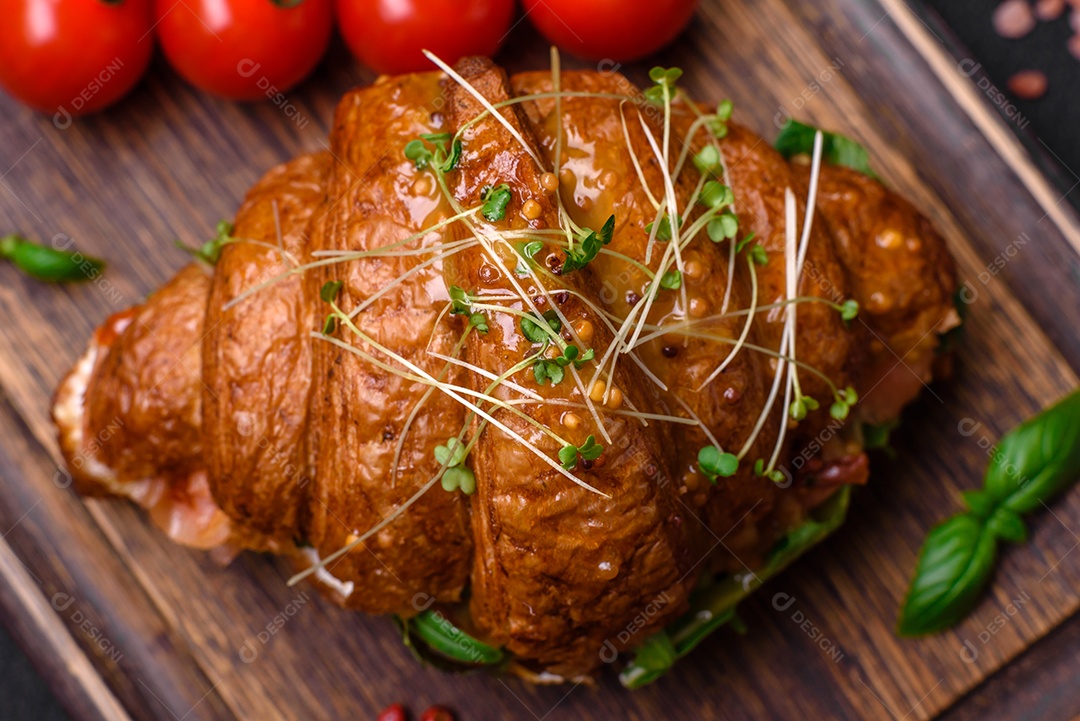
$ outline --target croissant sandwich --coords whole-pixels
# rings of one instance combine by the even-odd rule
[[[469,58],[435,72],[386,78],[347,94],[337,110],[327,152],[304,155],[269,171],[248,193],[234,221],[144,303],[107,318],[57,391],[53,411],[63,455],[80,493],[131,498],[175,541],[224,555],[247,549],[284,554],[335,603],[370,614],[393,614],[416,653],[448,666],[507,668],[537,682],[582,679],[616,660],[628,687],[650,682],[733,615],[737,602],[843,521],[850,487],[868,481],[866,453],[925,384],[948,367],[942,335],[956,325],[954,261],[926,218],[872,176],[834,162],[840,137],[811,132],[805,152],[789,159],[731,119],[731,103],[708,108],[687,98],[675,69],[655,69],[644,92],[615,73],[543,71],[510,76],[486,58]]]

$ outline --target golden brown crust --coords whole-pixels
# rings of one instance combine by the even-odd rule
[[[528,419],[580,446],[591,433],[607,448],[591,469],[581,462],[575,470],[578,477],[611,498],[581,488],[496,427],[487,427],[472,455],[477,481],[474,521],[477,550],[471,605],[473,621],[496,641],[523,659],[570,677],[596,668],[606,641],[619,649],[644,637],[681,611],[695,577],[686,531],[686,511],[676,501],[676,489],[654,425],[645,427],[636,419],[606,414],[603,422],[613,442],[608,446],[587,410],[578,410],[580,425],[570,429],[560,422],[566,408],[552,403],[520,406],[527,419],[499,410],[493,416],[552,458],[563,445],[541,432]],[[504,221],[493,223],[497,229],[558,227],[554,197],[541,186],[542,169],[496,119],[487,117],[465,134],[465,149],[452,184],[455,197],[466,208],[479,205],[484,187],[508,183],[513,196]],[[496,242],[488,252],[478,247],[461,253],[446,265],[447,282],[479,294],[515,293],[511,281],[517,258]],[[500,375],[537,350],[523,335],[515,315],[493,314],[487,335],[470,335],[467,356],[470,363]],[[569,328],[587,320],[595,328],[590,346],[602,357],[613,339],[598,313],[581,299],[596,301],[597,282],[587,268],[544,283]],[[467,59],[457,69],[491,103],[508,98],[506,75],[487,60]],[[582,403],[583,395],[569,374],[558,386],[538,386],[525,368],[509,378],[548,399]],[[484,108],[461,86],[450,87],[449,122],[454,129],[475,118]],[[643,408],[643,381],[627,361],[619,365],[612,382],[627,397],[626,407]],[[650,602],[660,609],[631,639],[618,636]],[[514,108],[502,114],[536,151],[529,130]],[[545,298],[533,277],[520,280],[530,298]],[[532,221],[522,216],[525,202],[537,203],[540,211]],[[502,384],[492,394],[505,400],[519,396]],[[547,245],[535,258],[562,257],[554,245]],[[586,384],[596,364],[589,364],[579,373]],[[473,375],[477,390],[488,382]],[[509,307],[527,310],[519,300]]]
[[[715,244],[702,233],[681,255],[687,271],[682,280],[699,322],[693,330],[729,340],[725,343],[671,333],[639,347],[639,355],[668,389],[659,400],[665,413],[698,418],[726,451],[738,452],[749,436],[765,401],[767,363],[759,356],[743,349],[718,377],[704,385],[732,349],[742,330],[745,316],[707,319],[723,313],[728,287],[728,246]],[[647,226],[655,221],[656,211],[638,176],[626,141],[639,160],[642,175],[654,198],[664,197],[664,175],[638,119],[644,119],[657,139],[663,135],[655,113],[643,112],[637,103],[599,97],[566,97],[561,103],[563,200],[574,221],[587,227],[598,227],[610,214],[616,217],[616,230],[609,248],[646,266],[649,234]],[[753,475],[752,460],[771,452],[780,413],[776,407],[737,474],[712,485],[697,471],[698,450],[712,442],[698,426],[666,426],[678,450],[677,476],[685,502],[709,527],[698,543],[725,552],[716,538],[747,538],[746,534],[734,532],[740,523],[750,525],[769,511],[778,488],[771,480]],[[600,254],[590,265],[602,288],[600,297],[617,316],[624,317],[632,310],[627,296],[645,298],[649,276],[617,256]],[[637,88],[621,75],[589,72],[563,72],[560,80],[563,91],[640,96]],[[553,162],[558,130],[554,98],[524,104],[549,159]],[[689,161],[675,181],[675,193],[685,229],[700,213],[688,206],[700,176]],[[661,290],[648,320],[655,325],[680,317],[695,318],[681,307],[681,293]],[[513,76],[515,90],[522,95],[552,91],[551,73],[537,72]],[[732,283],[727,311],[746,309],[749,304],[743,278]],[[655,272],[666,244],[655,243],[649,268]],[[673,167],[685,140],[677,134],[672,139]],[[743,556],[745,549],[734,546],[729,550]],[[747,341],[759,342],[752,328]],[[676,396],[686,404],[690,412],[672,399]]]
[[[200,434],[202,418],[199,390],[202,370],[199,344],[203,333],[203,312],[209,288],[208,271],[191,263],[132,311],[111,343],[103,343],[87,387],[85,402],[86,439],[109,435],[108,442],[101,443],[96,457],[120,479],[134,481],[162,476],[182,479],[202,469]]]
[[[341,348],[320,340],[313,347],[313,386],[310,411],[314,479],[309,540],[323,558],[346,544],[351,534],[365,533],[421,489],[439,470],[433,449],[460,432],[465,419],[462,407],[443,394],[389,372]],[[326,204],[316,214],[326,220],[313,234],[311,250],[373,250],[408,238],[447,211],[436,187],[403,156],[404,145],[421,134],[440,131],[433,104],[439,92],[438,74],[419,74],[390,79],[348,94],[338,108],[330,145],[336,159],[330,177]],[[460,493],[447,493],[437,483],[399,518],[329,568],[330,573],[356,589],[344,601],[348,607],[374,613],[414,614],[431,600],[457,601],[466,583],[472,553],[466,502]],[[445,363],[427,351],[450,354],[460,332],[455,323],[437,321],[447,299],[439,264],[422,267],[428,256],[374,256],[321,268],[307,275],[307,294],[314,299],[326,281],[344,281],[337,303],[348,313],[410,270],[411,274],[356,316],[356,325],[382,346],[437,377]],[[404,371],[401,365],[342,328],[333,336]],[[407,248],[438,246],[448,239],[434,231]],[[402,435],[406,434],[395,479],[392,465]],[[317,301],[320,320],[331,309]]]
[[[563,274],[564,246],[547,234],[530,273],[505,232],[560,228],[558,194],[544,171],[556,158],[556,131],[563,129],[561,198],[573,221],[595,231],[613,214],[618,222],[610,250],[657,270],[663,242],[649,254],[647,229],[656,207],[639,181],[626,146],[618,98],[564,98],[557,118],[553,99],[508,106],[499,112],[516,134],[490,116],[464,130],[464,155],[446,178],[453,200],[445,199],[431,171],[418,171],[402,151],[419,135],[462,129],[484,110],[472,93],[437,73],[388,78],[347,95],[337,110],[329,153],[304,156],[271,171],[252,189],[238,215],[235,236],[276,245],[280,221],[282,249],[242,241],[225,247],[212,282],[201,267],[188,266],[143,304],[109,319],[58,390],[54,408],[62,449],[79,491],[133,497],[174,539],[202,548],[228,543],[283,551],[294,538],[312,543],[304,562],[328,556],[392,515],[394,521],[315,577],[335,602],[358,610],[409,616],[435,602],[460,602],[471,581],[471,602],[453,607],[481,636],[513,653],[525,667],[573,677],[593,671],[610,652],[636,645],[682,612],[699,574],[711,567],[740,570],[841,484],[866,482],[867,459],[840,440],[809,455],[791,493],[750,472],[754,459],[770,455],[786,408],[778,401],[736,475],[712,486],[697,471],[697,451],[711,439],[697,427],[632,417],[627,410],[699,418],[724,450],[736,452],[750,435],[772,383],[777,363],[747,349],[711,384],[702,386],[741,331],[743,316],[710,317],[749,306],[751,288],[745,256],[729,269],[728,245],[710,243],[703,233],[685,249],[685,294],[664,290],[649,312],[651,325],[689,315],[712,337],[659,336],[612,366],[590,361],[555,385],[536,383],[530,364],[542,347],[522,334],[519,314],[555,309],[561,318],[560,340],[604,357],[616,338],[610,326],[642,306],[649,276],[621,257],[602,253],[585,268]],[[929,376],[939,333],[953,321],[954,267],[942,240],[912,206],[871,180],[840,168],[824,167],[800,293],[840,302],[852,296],[862,304],[862,322],[845,327],[836,309],[819,302],[798,305],[797,357],[842,386],[877,387],[858,407],[858,420],[891,419]],[[759,270],[759,306],[785,298],[784,190],[794,190],[801,226],[808,171],[790,166],[754,133],[734,124],[720,144],[743,234],[754,231],[770,258]],[[478,481],[473,498],[440,488],[434,448],[461,433],[477,441],[467,460]],[[488,222],[478,214],[404,244],[405,254],[380,251],[460,211],[481,205],[486,188],[506,183],[512,195],[504,220]],[[321,251],[364,251],[368,254],[283,280],[226,312],[229,299]],[[663,174],[631,102],[624,105],[629,145],[653,194],[660,196]],[[447,285],[493,299],[484,334],[447,315]],[[510,97],[506,74],[486,59],[462,60],[457,70],[492,103]],[[562,74],[563,90],[639,95],[625,77],[582,72]],[[692,153],[715,140],[704,131],[687,138],[695,113],[681,100],[673,107],[672,161],[686,143]],[[331,308],[318,295],[331,279],[344,282],[335,300],[364,337],[341,325],[328,338],[311,338]],[[601,493],[580,486],[558,467],[559,451],[592,435],[605,449],[594,462],[577,458],[573,476]],[[784,313],[778,310],[758,315],[748,341],[778,349]],[[798,452],[829,420],[822,409],[789,432],[779,458]],[[689,163],[673,185],[679,206],[687,206],[701,176]],[[518,93],[550,90],[549,72],[515,77]],[[807,373],[802,387],[827,409],[832,397],[827,385]],[[620,392],[618,400],[587,400],[597,378]],[[451,383],[458,400],[415,379],[424,374]],[[894,350],[917,372],[897,377]],[[659,117],[644,111],[646,125],[660,137]],[[446,363],[454,354],[483,374]],[[701,213],[685,209],[684,228]]]
[[[862,420],[874,424],[892,421],[930,380],[940,334],[960,323],[953,300],[956,289],[955,264],[942,238],[926,218],[906,200],[874,179],[846,167],[823,165],[819,178],[817,207],[836,241],[837,256],[849,275],[851,294],[860,304],[859,324],[869,331],[866,337],[869,359],[860,377],[860,391],[865,395],[859,407]],[[796,163],[791,165],[795,176],[803,188],[809,183],[809,166]]]
[[[201,436],[212,493],[223,510],[241,525],[288,544],[301,533],[300,513],[310,473],[304,451],[311,363],[309,330],[315,325],[312,304],[303,296],[301,275],[287,276],[226,310],[225,306],[244,292],[278,277],[293,267],[308,262],[308,222],[323,198],[331,157],[325,152],[301,156],[270,171],[251,189],[238,212],[232,236],[238,240],[225,246],[217,263],[206,308],[206,333],[202,347],[203,372],[202,397],[204,419]]]

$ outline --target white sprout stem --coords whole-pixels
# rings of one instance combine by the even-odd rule
[[[790,188],[785,188],[785,256],[786,298],[794,298],[797,292],[797,280],[798,248],[796,244],[796,204],[795,197]],[[766,474],[773,470],[782,448],[788,426],[788,416],[795,373],[795,366],[789,362],[778,364],[778,372],[781,364],[786,372],[787,382],[785,386],[779,433],[772,453],[765,469]],[[790,349],[792,357],[794,357],[795,323],[795,314],[796,306],[792,304],[785,307],[785,321],[783,329],[783,341]]]
[[[349,317],[354,318],[373,304],[415,275],[474,245],[477,241],[467,241],[469,242],[458,243],[449,250],[433,257],[413,267],[396,277],[390,282],[368,297],[349,312]]]
[[[757,297],[757,276],[752,260],[748,258],[748,262],[751,278],[751,304],[743,328],[737,341],[725,358],[703,383],[695,390],[699,392],[711,383],[734,359],[745,343],[755,316]],[[729,266],[729,272],[734,271]]]
[[[610,497],[567,471],[538,448],[520,435],[482,409],[478,404],[467,400],[464,396],[468,394],[483,395],[454,385],[438,381],[428,373],[408,360],[384,347],[357,327],[348,318],[343,318],[343,322],[364,342],[411,371],[424,380],[516,440],[545,463],[570,480],[583,488],[606,498]],[[313,331],[311,335],[317,339],[322,339],[368,360],[377,366],[392,372],[396,370],[374,357],[338,339]],[[498,404],[498,400],[485,395],[485,401]]]
[[[799,242],[797,264],[794,272],[796,276],[795,280],[796,290],[790,293],[789,297],[795,297],[809,243],[816,205],[816,200],[823,146],[823,134],[819,129],[815,134],[812,160],[811,175],[806,204],[806,212],[801,236]],[[801,387],[798,377],[797,367],[791,369],[797,398],[802,396]],[[796,358],[796,337],[793,331],[791,341],[791,356]],[[794,329],[797,304],[791,304],[790,309]]]
[[[660,204],[656,199],[648,185],[636,151],[633,145],[626,120],[624,111],[624,107],[627,101],[623,101],[619,105],[620,118],[624,136],[628,152],[642,188],[645,192],[649,201],[655,210],[659,212],[660,208]]]
[[[434,387],[428,386],[423,394],[408,416],[399,435],[391,468],[391,487],[396,487],[401,456],[406,438],[420,410],[434,392]],[[467,325],[464,331],[452,350],[451,355],[455,357],[462,349],[470,333],[473,329],[472,325]],[[438,381],[443,381],[450,368],[450,364],[446,362],[437,377]],[[435,333],[445,313],[445,307],[436,320],[432,335]],[[433,341],[430,337],[427,346]]]
[[[470,83],[466,80],[449,65],[433,53],[424,49],[423,54],[434,63],[462,87],[490,112],[492,117],[502,124],[511,135],[534,161],[538,167],[545,167],[530,145],[504,116],[493,106],[491,102]]]

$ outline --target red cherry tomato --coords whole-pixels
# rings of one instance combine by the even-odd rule
[[[294,86],[310,73],[322,56],[329,42],[333,21],[331,0],[184,0],[155,0],[158,39],[169,62],[179,74],[196,87],[230,99],[251,101],[273,97]]]
[[[527,17],[546,38],[563,50],[582,58],[597,61],[605,59],[622,62],[636,59],[652,54],[673,40],[689,22],[697,5],[697,0],[524,0]]]
[[[337,14],[341,31],[352,53],[366,65],[380,73],[394,74],[436,69],[434,65],[420,52],[425,48],[450,64],[466,55],[494,55],[509,30],[514,10],[514,0],[337,0]]]
[[[20,101],[43,112],[56,113],[56,123],[69,123],[71,116],[100,110],[124,96],[141,78],[151,58],[153,44],[150,0],[0,0],[0,86]]]

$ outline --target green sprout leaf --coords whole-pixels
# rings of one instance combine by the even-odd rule
[[[344,285],[344,282],[340,280],[333,280],[325,283],[320,290],[320,296],[321,300],[327,303],[333,303],[336,299]]]
[[[455,437],[450,437],[445,444],[436,446],[433,453],[436,461],[441,465],[447,466],[441,479],[441,484],[444,489],[449,492],[460,490],[467,495],[471,495],[475,490],[476,486],[475,477],[471,469],[464,466],[464,462],[467,455],[467,447]]]
[[[404,154],[407,159],[412,160],[418,170],[422,170],[428,167],[433,158],[433,152],[427,148],[423,140],[415,139],[406,144],[404,150]]]
[[[512,194],[508,185],[504,183],[493,188],[488,186],[482,191],[481,198],[483,202],[481,212],[484,218],[491,222],[502,221],[505,217],[507,207],[512,198]]]
[[[727,136],[729,131],[728,122],[732,115],[734,107],[732,101],[725,99],[719,103],[713,116],[708,122],[708,126],[715,138],[721,139]]]
[[[596,460],[603,452],[603,447],[597,443],[593,435],[589,435],[584,443],[580,446],[576,446],[569,444],[563,447],[559,452],[558,457],[564,469],[568,470],[573,470],[576,466],[578,457],[588,461]]]
[[[483,313],[478,312],[470,314],[469,319],[469,324],[479,332],[485,334],[489,332],[489,328],[487,324],[487,316]]]
[[[716,117],[723,121],[728,121],[732,116],[734,107],[733,103],[729,98],[721,101],[718,105],[715,113]]]
[[[449,294],[451,301],[451,314],[459,314],[466,315],[471,313],[471,299],[469,295],[465,290],[458,286],[450,286],[449,290]]]
[[[672,290],[676,290],[680,288],[682,284],[682,275],[680,271],[675,268],[664,273],[660,281],[660,286],[665,289]]]
[[[700,470],[714,485],[719,477],[729,477],[735,474],[738,469],[739,460],[734,454],[725,452],[715,446],[707,446],[700,449],[698,456],[698,463]]]
[[[709,221],[707,225],[707,233],[709,238],[714,242],[720,242],[726,239],[732,239],[737,235],[739,227],[737,217],[731,213],[724,213]]]
[[[215,228],[215,237],[205,242],[198,248],[193,248],[182,243],[179,240],[175,241],[176,246],[198,259],[210,265],[216,265],[224,246],[233,240],[232,234],[235,227],[228,221],[223,220],[218,222]]]
[[[822,159],[833,165],[845,166],[873,178],[877,177],[871,169],[867,152],[859,143],[842,135],[823,131]],[[819,129],[790,119],[781,129],[775,143],[775,148],[786,158],[804,154],[812,154],[815,134]]]
[[[715,145],[707,145],[694,155],[693,162],[696,168],[703,174],[710,173],[719,175],[722,171],[722,160],[720,152]]]
[[[657,241],[666,242],[672,240],[672,228],[670,218],[666,213],[660,218],[655,237]],[[647,233],[652,234],[654,223],[648,223],[645,229]],[[682,217],[676,217],[676,227],[682,227]]]
[[[665,68],[657,66],[652,68],[649,73],[649,77],[655,84],[644,91],[644,95],[649,102],[660,105],[665,104],[665,95],[669,100],[673,95],[676,84],[682,74],[682,70],[678,68]]]
[[[859,309],[859,305],[857,301],[853,299],[847,299],[841,306],[840,314],[842,319],[846,322],[849,322],[858,316]]]
[[[419,139],[414,139],[405,145],[404,154],[407,159],[412,160],[418,170],[423,170],[432,165],[444,173],[453,170],[456,166],[462,151],[461,140],[453,139],[450,133],[421,134]],[[448,150],[447,142],[451,143]],[[434,150],[430,149],[428,145],[432,146]]]
[[[97,277],[104,268],[104,262],[75,251],[69,251],[52,248],[29,241],[19,236],[12,234],[0,238],[0,259],[10,260],[22,273],[38,280],[49,282],[76,282],[90,280]]]
[[[534,379],[540,386],[549,381],[552,387],[562,382],[565,374],[564,367],[555,360],[543,359],[537,359],[533,366]]]
[[[552,333],[558,333],[561,329],[561,323],[556,312],[552,309],[544,312],[542,318],[538,318],[534,315],[530,317],[522,317],[520,321],[520,325],[523,335],[533,343],[544,343],[550,340],[550,335],[545,329],[543,324],[546,324]]]
[[[751,260],[758,266],[764,266],[768,263],[769,257],[767,252],[761,244],[757,243],[751,246],[749,251]]]
[[[436,446],[434,453],[435,460],[441,465],[445,464],[449,467],[459,466],[464,461],[466,454],[466,446],[460,442],[456,437],[452,437],[447,440],[446,444]]]
[[[566,250],[566,258],[561,269],[562,275],[583,268],[597,256],[603,247],[611,242],[615,223],[615,216],[611,214],[598,233],[590,230],[583,234],[578,245]]]
[[[519,244],[517,247],[519,254],[522,258],[518,263],[515,272],[518,276],[525,276],[529,275],[529,269],[527,264],[535,262],[535,255],[542,250],[544,246],[543,242],[539,240],[535,240]]]
[[[459,490],[466,495],[472,495],[476,489],[476,483],[475,476],[472,470],[466,467],[451,467],[446,469],[440,481],[444,490],[448,492]]]
[[[730,187],[716,180],[710,180],[705,183],[699,197],[699,202],[711,208],[718,210],[730,205],[734,202],[734,197],[733,192]]]

